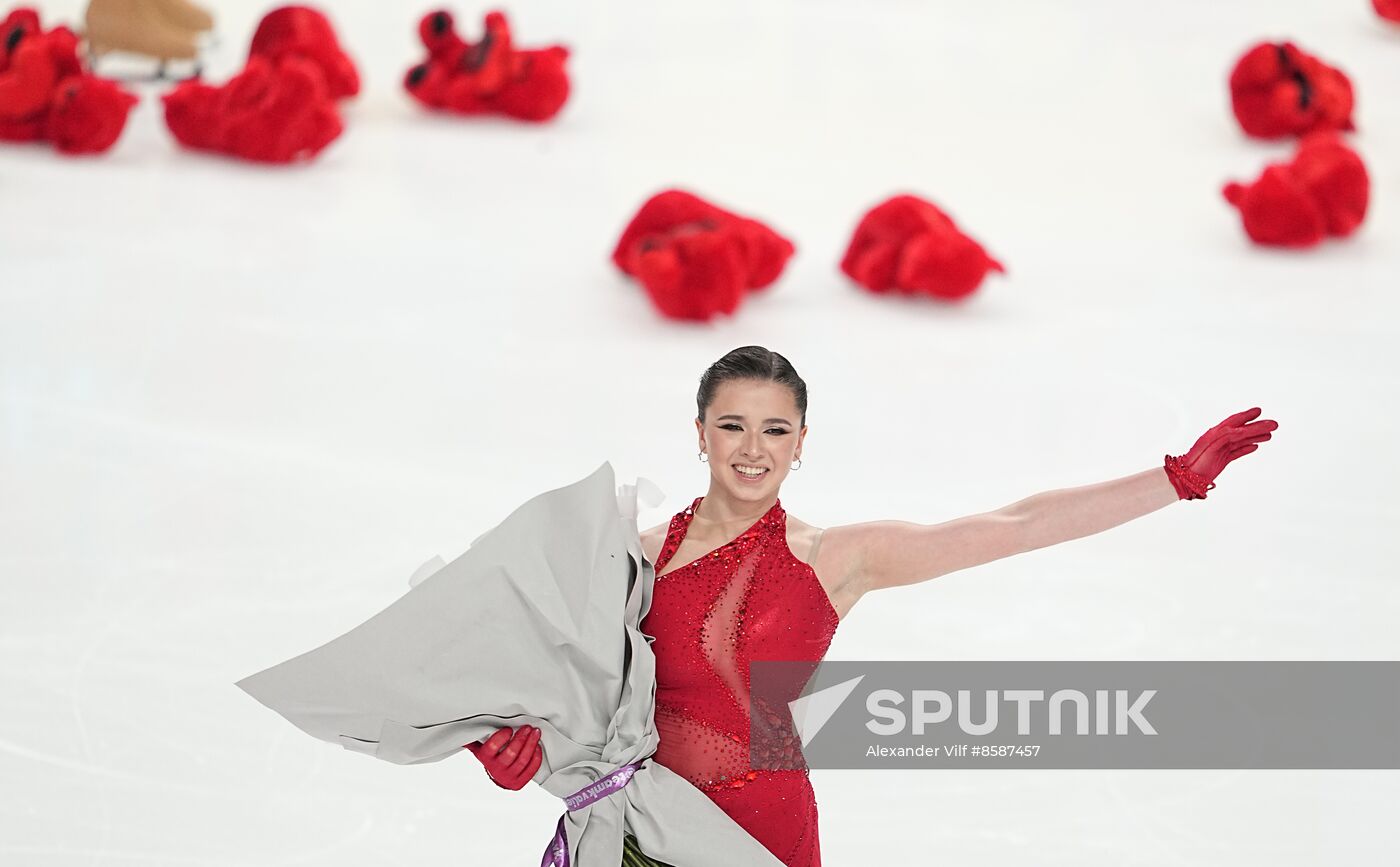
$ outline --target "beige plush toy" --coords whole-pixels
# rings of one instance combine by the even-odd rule
[[[175,60],[194,60],[198,74],[199,37],[213,27],[213,18],[208,12],[186,0],[90,0],[85,16],[86,36],[89,54],[93,61],[109,52],[122,52],[150,57],[160,62],[156,75],[164,78],[167,61]]]

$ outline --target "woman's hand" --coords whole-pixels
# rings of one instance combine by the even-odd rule
[[[1177,491],[1180,499],[1204,499],[1207,491],[1215,486],[1214,480],[1230,462],[1257,449],[1259,443],[1270,439],[1272,433],[1279,425],[1271,419],[1255,420],[1262,410],[1256,407],[1232,415],[1204,433],[1187,453],[1179,457],[1166,456],[1165,465],[1169,479]]]
[[[531,780],[542,763],[543,753],[539,744],[540,730],[532,726],[523,726],[516,730],[506,727],[498,729],[484,741],[465,745],[483,765],[489,778],[500,787],[512,790],[520,790]]]

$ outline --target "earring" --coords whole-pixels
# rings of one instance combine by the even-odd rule
[[[790,466],[790,470],[796,470],[800,469],[801,464],[803,460],[799,457],[797,461],[797,466]]]
[[[697,455],[698,460],[703,463],[708,463],[708,459],[707,455],[703,452],[699,452]]]

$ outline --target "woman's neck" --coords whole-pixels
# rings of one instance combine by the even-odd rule
[[[770,511],[778,498],[776,493],[756,506],[750,501],[734,500],[723,493],[712,490],[703,497],[692,520],[724,531],[737,526],[741,530],[753,524]]]

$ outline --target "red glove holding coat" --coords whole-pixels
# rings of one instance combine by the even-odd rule
[[[512,790],[520,790],[532,779],[542,762],[543,752],[539,744],[540,731],[532,726],[523,726],[513,731],[510,727],[500,728],[482,742],[465,745],[485,767],[488,777],[500,787]]]

